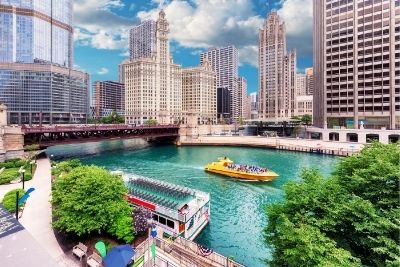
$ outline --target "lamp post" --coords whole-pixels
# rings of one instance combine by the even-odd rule
[[[16,194],[16,214],[15,212],[16,216],[16,220],[18,221],[18,206],[19,196],[19,192],[17,189]]]
[[[25,171],[23,168],[20,172],[22,175],[22,189],[24,189],[24,184],[25,180],[24,175]]]
[[[30,163],[30,169],[31,175],[33,175],[33,171],[32,173],[33,169],[33,165],[35,162],[33,159]]]

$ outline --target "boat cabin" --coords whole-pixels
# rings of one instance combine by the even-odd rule
[[[134,205],[146,208],[152,212],[154,223],[168,235],[176,237],[181,236],[187,239],[193,240],[201,231],[206,226],[210,219],[210,195],[204,192],[160,181],[142,177],[137,177],[129,179],[127,183],[128,189],[128,200]]]

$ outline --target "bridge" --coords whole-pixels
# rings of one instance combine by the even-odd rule
[[[164,138],[175,139],[179,134],[179,125],[142,125],[138,126],[134,125],[116,124],[109,125],[101,124],[95,125],[72,125],[64,126],[58,125],[29,126],[23,125],[21,129],[24,136],[24,145],[37,144],[41,147],[39,148],[44,148],[55,145],[66,144],[101,141],[101,140],[138,138],[157,139]]]

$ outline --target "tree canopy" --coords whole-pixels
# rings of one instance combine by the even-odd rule
[[[290,182],[285,187],[285,200],[281,203],[271,204],[266,210],[269,217],[269,224],[264,230],[266,241],[273,249],[273,259],[268,263],[272,266],[400,266],[400,221],[399,185],[400,177],[400,146],[395,144],[387,145],[376,143],[368,147],[364,148],[360,154],[343,159],[329,178],[325,178],[315,169],[302,171],[302,182]]]
[[[57,171],[58,176],[55,180],[53,186],[52,195],[53,213],[55,217],[53,224],[56,229],[75,234],[79,236],[96,232],[99,233],[108,233],[126,242],[131,242],[134,237],[133,232],[132,209],[125,198],[127,190],[122,179],[119,178],[102,168],[94,166],[83,166],[74,160],[68,163],[64,163],[58,168],[61,172]]]

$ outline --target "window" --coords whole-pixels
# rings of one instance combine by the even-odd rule
[[[168,220],[167,221],[167,226],[170,228],[174,229],[175,228],[174,225],[174,221]]]
[[[159,223],[165,225],[166,225],[166,218],[159,216]]]

